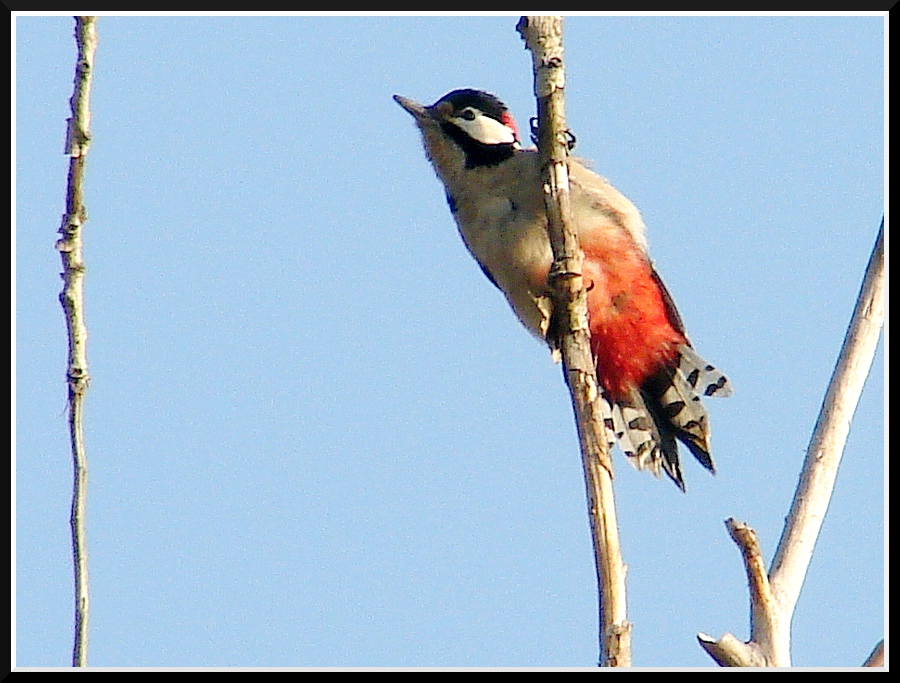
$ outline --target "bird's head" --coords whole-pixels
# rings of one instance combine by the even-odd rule
[[[450,142],[458,147],[464,155],[466,169],[496,165],[513,156],[520,147],[517,127],[506,106],[496,97],[483,91],[472,89],[459,89],[446,94],[430,107],[395,94],[394,100],[414,117],[425,138],[426,144],[433,156],[435,150],[431,149],[439,142]]]

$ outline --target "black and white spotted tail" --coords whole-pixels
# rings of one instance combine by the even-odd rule
[[[710,431],[708,414],[701,400],[702,396],[726,397],[732,395],[732,386],[723,374],[704,360],[689,345],[681,345],[676,366],[662,368],[624,399],[612,402],[604,392],[602,397],[610,446],[617,442],[631,463],[639,470],[648,469],[659,477],[661,467],[680,489],[685,489],[678,453],[677,441],[681,441],[705,468],[715,474],[715,467],[710,454]]]

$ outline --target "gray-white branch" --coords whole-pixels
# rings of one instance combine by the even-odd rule
[[[74,666],[86,666],[89,602],[85,524],[87,465],[83,428],[83,403],[89,380],[87,357],[87,330],[84,313],[84,273],[82,229],[87,216],[83,202],[85,161],[90,145],[90,102],[94,57],[97,41],[94,17],[75,17],[75,34],[77,50],[74,90],[70,103],[72,115],[67,124],[65,153],[70,157],[66,196],[66,209],[59,232],[61,236],[56,245],[62,260],[64,284],[60,299],[65,314],[68,336],[68,360],[67,377],[70,438],[73,461],[73,490],[70,520],[75,581],[75,629],[72,661]]]
[[[698,633],[700,644],[722,666],[790,666],[790,627],[793,614],[831,496],[853,415],[874,357],[884,318],[884,225],[882,221],[851,321],[811,439],[791,508],[768,576],[758,550],[748,550],[746,533],[756,535],[744,524],[736,537],[734,520],[727,520],[732,536],[742,550],[751,588],[751,640],[745,644],[728,634],[718,640]]]
[[[554,258],[548,279],[553,293],[553,314],[558,332],[558,342],[578,427],[598,581],[600,621],[600,663],[605,666],[631,666],[631,625],[626,618],[625,569],[621,556],[612,483],[612,467],[608,452],[604,422],[597,399],[598,389],[594,361],[590,346],[586,295],[582,274],[583,257],[570,211],[568,175],[568,131],[565,120],[564,99],[565,75],[563,57],[561,17],[531,16],[521,18],[517,27],[533,57],[534,87],[538,105],[538,146],[541,157],[549,236]]]

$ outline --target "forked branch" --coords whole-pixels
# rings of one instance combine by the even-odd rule
[[[884,224],[883,220],[871,255],[856,306],[809,445],[793,501],[771,569],[767,576],[752,529],[732,520],[726,522],[734,539],[741,549],[750,582],[751,614],[751,640],[745,644],[728,634],[717,640],[703,634],[697,635],[701,645],[722,666],[790,666],[790,626],[793,614],[831,496],[851,421],[872,363],[883,323],[884,309]],[[747,540],[752,534],[753,542]]]

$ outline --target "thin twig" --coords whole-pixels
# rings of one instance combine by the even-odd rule
[[[590,345],[586,296],[582,275],[583,258],[570,212],[568,177],[568,137],[564,109],[564,72],[561,17],[532,16],[521,18],[517,27],[533,57],[535,93],[537,98],[539,127],[538,146],[541,156],[548,230],[554,257],[548,280],[553,294],[553,316],[567,384],[570,391],[578,429],[595,554],[599,596],[600,626],[600,663],[605,666],[631,666],[631,627],[626,618],[625,567],[621,559],[612,483],[612,467],[608,452],[604,422],[597,402],[598,392],[595,367]]]
[[[85,522],[87,467],[83,427],[83,403],[89,380],[86,350],[87,334],[84,315],[84,279],[85,267],[83,257],[82,228],[86,218],[83,183],[85,160],[90,144],[90,95],[96,39],[95,17],[75,17],[75,35],[78,54],[75,72],[74,91],[70,104],[72,115],[67,124],[66,153],[70,158],[66,197],[66,209],[59,232],[62,236],[55,244],[62,258],[64,284],[60,299],[65,315],[68,334],[68,367],[67,371],[69,422],[73,468],[73,490],[70,521],[72,537],[75,595],[75,624],[72,666],[82,667],[87,665],[87,648],[89,601]]]
[[[883,219],[851,320],[809,445],[795,495],[767,581],[760,581],[756,575],[765,569],[757,549],[756,556],[750,559],[742,541],[732,533],[744,553],[751,589],[751,640],[744,645],[728,633],[717,641],[703,634],[698,635],[701,645],[719,663],[726,666],[790,666],[790,627],[793,614],[831,496],[851,421],[865,381],[871,367],[883,323],[884,309],[884,223]],[[751,535],[752,530],[742,525]]]
[[[730,667],[760,667],[774,664],[767,659],[767,653],[773,650],[772,643],[779,635],[772,630],[773,623],[777,623],[776,614],[777,606],[773,598],[765,565],[755,531],[744,523],[729,518],[725,523],[731,537],[741,552],[748,580],[751,609],[751,634],[750,641],[743,643],[729,633],[717,640],[705,634],[698,634],[698,642],[719,665]]]
[[[766,622],[765,613],[771,611],[773,607],[773,597],[760,547],[755,531],[744,523],[729,518],[726,523],[730,535],[741,551],[744,561],[751,599],[751,608],[754,613],[751,619],[751,641],[757,643],[765,651],[772,638],[771,632],[765,628]]]

